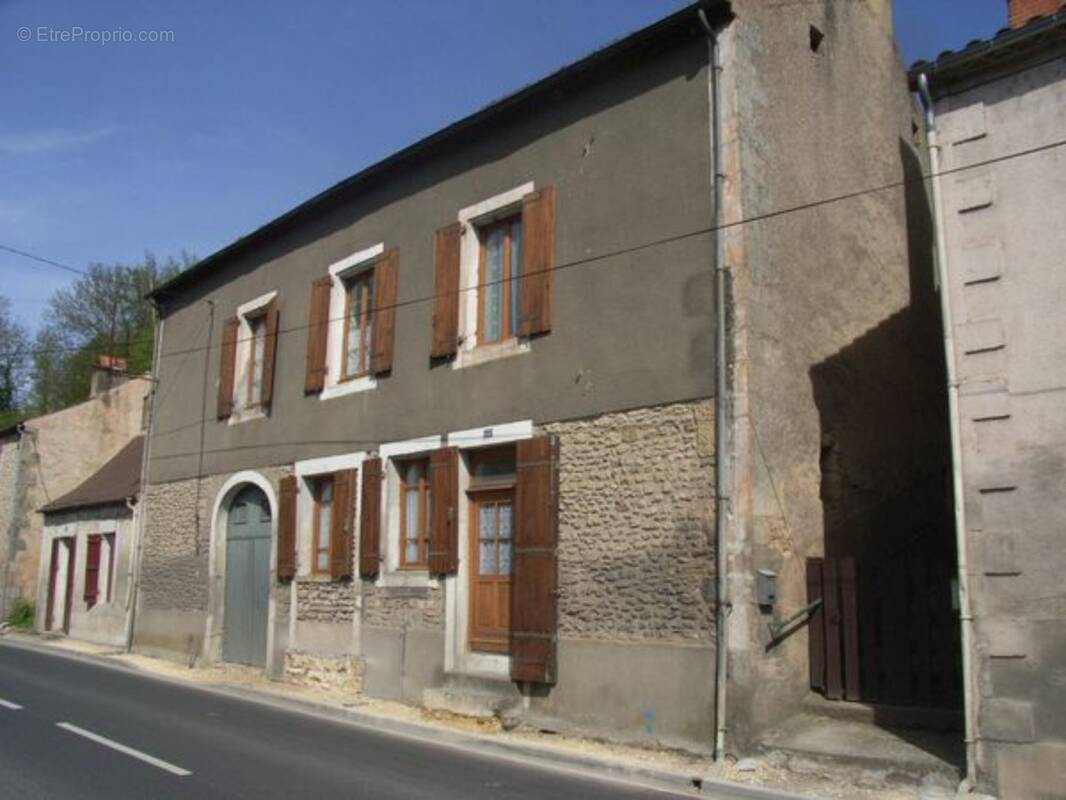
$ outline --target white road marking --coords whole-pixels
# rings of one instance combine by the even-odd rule
[[[129,747],[87,730],[66,722],[55,723],[60,728],[71,732],[145,762],[178,776],[190,776],[191,772],[182,768]]]
[[[21,710],[23,706],[5,700],[0,697],[0,707],[6,708],[12,710]]]

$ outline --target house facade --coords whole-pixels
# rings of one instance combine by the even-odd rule
[[[549,727],[705,750],[748,748],[759,731],[799,708],[811,687],[806,632],[771,641],[767,623],[808,603],[807,560],[827,553],[822,466],[829,448],[837,476],[861,475],[864,492],[843,478],[830,514],[852,521],[911,491],[915,466],[936,470],[943,419],[923,411],[905,436],[892,423],[943,391],[937,344],[926,200],[905,177],[921,171],[918,122],[892,42],[889,2],[701,4],[682,10],[358,173],[207,259],[152,293],[160,313],[134,648],[185,660],[240,662],[295,680],[337,681],[369,695],[466,713],[507,715]],[[755,595],[759,570],[776,575],[774,601]],[[844,556],[859,537],[843,523],[832,545]],[[922,498],[942,518],[943,492]],[[903,398],[899,409],[885,402],[886,389]]]
[[[44,518],[39,559],[35,628],[42,633],[59,632],[87,641],[125,647],[132,604],[131,556],[142,466],[144,436],[137,436],[96,472],[71,491],[47,504],[40,511]]]
[[[968,562],[971,676],[968,692],[975,779],[1005,797],[1059,797],[1066,782],[1066,709],[1059,680],[1066,666],[1066,622],[1058,572],[1064,565],[1062,533],[1066,519],[1066,438],[1066,394],[1062,379],[1066,360],[1061,309],[1066,290],[1062,261],[1066,240],[1061,223],[1066,184],[1066,15],[1061,2],[1020,2],[1010,2],[1010,27],[991,39],[913,66],[911,79],[928,87],[938,158],[939,217],[950,349],[957,365],[959,524]]]
[[[25,420],[0,432],[0,618],[5,618],[13,603],[20,598],[32,602],[37,595],[42,535],[45,520],[38,510],[77,487],[142,432],[145,400],[149,393],[148,376],[129,378],[113,374],[110,368],[95,369],[92,396],[84,402],[56,412]]]

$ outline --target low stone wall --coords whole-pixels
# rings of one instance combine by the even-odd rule
[[[285,653],[284,666],[284,678],[288,683],[315,688],[350,691],[358,693],[362,690],[365,669],[363,659],[351,655],[331,656],[290,650]]]

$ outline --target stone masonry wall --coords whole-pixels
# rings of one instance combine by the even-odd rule
[[[297,582],[297,598],[298,620],[303,621],[342,623],[350,623],[354,617],[356,605],[356,593],[352,580],[334,581],[310,580],[304,578]]]
[[[414,629],[441,629],[444,624],[444,613],[443,592],[441,588],[410,589],[398,588],[380,588],[370,584],[364,584],[363,593],[363,621],[369,626]]]
[[[207,578],[211,537],[212,514],[218,494],[230,475],[212,475],[203,477],[199,492],[199,515],[197,519],[197,479],[150,485],[146,493],[147,521],[143,544],[141,575],[141,598],[146,608],[159,610],[206,611],[208,599]],[[292,472],[290,466],[259,469],[258,473],[271,482],[276,492],[280,479]],[[281,602],[286,604],[287,592],[279,596]]]
[[[611,641],[682,640],[704,643],[712,639],[713,604],[704,595],[704,586],[714,574],[714,475],[713,402],[705,400],[602,415],[594,418],[548,424],[544,429],[560,437],[559,635]]]

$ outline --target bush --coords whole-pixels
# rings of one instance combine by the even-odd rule
[[[15,602],[8,615],[7,622],[15,628],[30,629],[34,626],[35,608],[33,603],[19,597]]]

